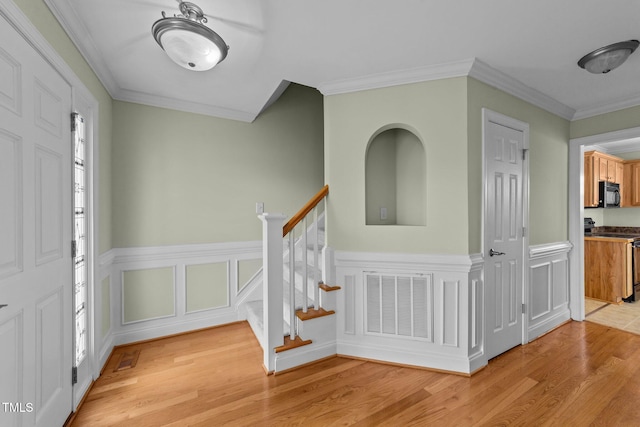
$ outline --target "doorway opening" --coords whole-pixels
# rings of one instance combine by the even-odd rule
[[[584,152],[590,150],[594,146],[614,152],[635,151],[640,151],[640,127],[628,129],[585,137],[571,139],[569,149],[569,238],[574,249],[569,253],[570,271],[570,299],[569,304],[572,320],[583,321],[586,317],[584,280],[585,276],[584,259],[584,216],[591,216],[585,212],[584,203]]]

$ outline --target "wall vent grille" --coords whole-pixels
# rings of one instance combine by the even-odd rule
[[[388,275],[373,273],[369,273],[365,275],[366,285],[366,312],[365,326],[367,334],[389,336],[408,337],[431,341],[433,340],[433,280],[431,275],[414,276],[410,275]]]

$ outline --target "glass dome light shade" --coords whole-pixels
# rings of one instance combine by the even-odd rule
[[[160,19],[153,24],[152,31],[155,39],[175,63],[186,69],[197,71],[205,71],[210,69],[226,58],[228,47],[219,35],[207,27],[197,22],[178,17]]]
[[[580,67],[585,69],[591,73],[598,74],[607,73],[623,64],[632,53],[633,53],[640,43],[636,40],[630,40],[628,41],[616,43],[596,50],[584,56],[578,63]]]

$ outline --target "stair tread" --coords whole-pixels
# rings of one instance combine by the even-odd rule
[[[301,309],[296,311],[296,316],[301,320],[308,320],[335,314],[335,310],[324,310],[322,307],[317,310],[309,308],[305,314]]]
[[[298,336],[293,340],[290,339],[290,335],[286,335],[284,338],[284,344],[274,349],[276,353],[279,353],[288,350],[311,344],[312,344],[312,340],[303,340]]]
[[[320,283],[319,286],[319,288],[327,292],[336,291],[341,289],[341,287],[339,286],[334,286],[328,285],[324,283]]]

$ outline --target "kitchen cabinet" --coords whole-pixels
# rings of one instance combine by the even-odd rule
[[[595,151],[590,151],[584,153],[584,207],[597,207],[599,199],[599,181],[606,181],[620,184],[621,189],[621,193],[623,193],[625,170],[623,159],[613,156]]]
[[[640,159],[634,160],[625,161],[624,166],[624,184],[623,182],[624,191],[622,191],[622,206],[632,206],[636,207],[640,206]]]
[[[597,237],[585,237],[584,253],[585,269],[585,296],[591,298],[612,303],[621,303],[623,298],[629,297],[633,292],[632,239]]]
[[[593,155],[589,155],[585,152],[584,161],[584,207],[598,207],[599,189],[598,184],[599,178],[598,174],[599,168],[599,163],[596,164],[596,160]]]

